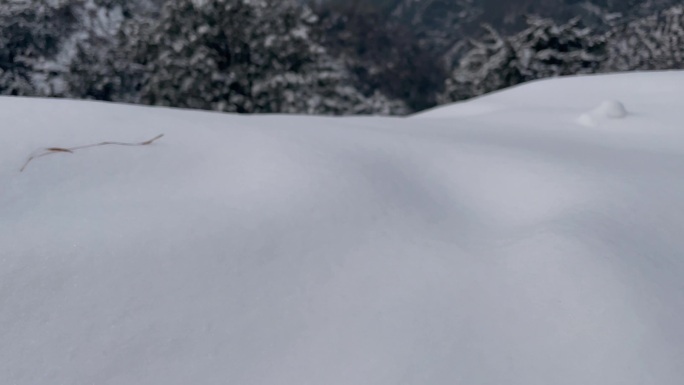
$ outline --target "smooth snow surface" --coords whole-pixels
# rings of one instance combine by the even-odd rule
[[[410,384],[423,385],[681,385],[684,371],[684,71],[560,79],[535,83],[408,118],[334,118],[232,115],[58,100],[0,98],[0,383],[16,385],[188,385],[389,385]],[[162,133],[166,137],[147,147],[102,146],[35,159],[22,174],[18,170],[31,152],[42,147],[70,147],[106,141],[138,142]],[[607,120],[594,127],[579,126],[575,119],[606,100],[620,100],[631,112],[625,119]]]

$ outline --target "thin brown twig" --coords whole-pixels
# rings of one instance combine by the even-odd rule
[[[99,146],[111,145],[130,146],[142,146],[149,145],[156,141],[164,136],[164,133],[146,141],[136,143],[116,142],[108,141],[95,144],[86,145],[74,147],[66,148],[57,147],[53,147],[37,150],[34,154],[30,156],[21,168],[19,172],[23,172],[31,161],[38,158],[49,155],[57,153],[68,153],[73,154],[77,150],[79,150]]]

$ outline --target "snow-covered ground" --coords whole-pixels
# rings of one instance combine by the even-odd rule
[[[0,383],[16,385],[226,385],[419,385],[680,385],[684,373],[684,71],[574,78],[538,82],[408,118],[340,118],[233,115],[59,100],[0,98]],[[18,171],[31,153],[43,147],[71,147],[106,141],[139,142],[163,133],[165,137],[146,147],[101,146],[34,159],[22,173]]]

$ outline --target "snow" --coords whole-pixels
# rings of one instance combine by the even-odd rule
[[[606,100],[599,105],[596,109],[592,111],[595,115],[611,119],[618,119],[623,118],[627,116],[627,111],[623,104],[619,101],[615,100]]]
[[[684,237],[684,107],[684,71],[567,78],[533,83],[407,118],[356,117],[245,116],[63,100],[0,97],[0,382],[13,385],[84,384],[347,384],[678,385],[684,375]],[[593,128],[577,124],[576,118],[607,100],[619,100],[630,109],[625,119],[607,119]],[[160,134],[165,136],[150,146],[100,146],[35,158],[22,173],[18,171],[33,151],[47,147],[74,147],[107,141],[140,142]]]
[[[591,111],[583,114],[577,119],[578,123],[589,127],[595,127],[599,125],[601,121],[608,119],[621,119],[627,116],[628,113],[625,107],[620,101],[614,100],[605,100],[597,107]]]

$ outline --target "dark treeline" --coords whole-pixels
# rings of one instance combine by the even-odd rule
[[[329,1],[265,0],[10,0],[0,3],[0,94],[91,99],[245,113],[359,114],[407,114],[440,104],[461,100],[531,80],[555,76],[637,70],[684,69],[684,6],[668,0],[597,0],[593,2],[521,0],[422,0]]]

